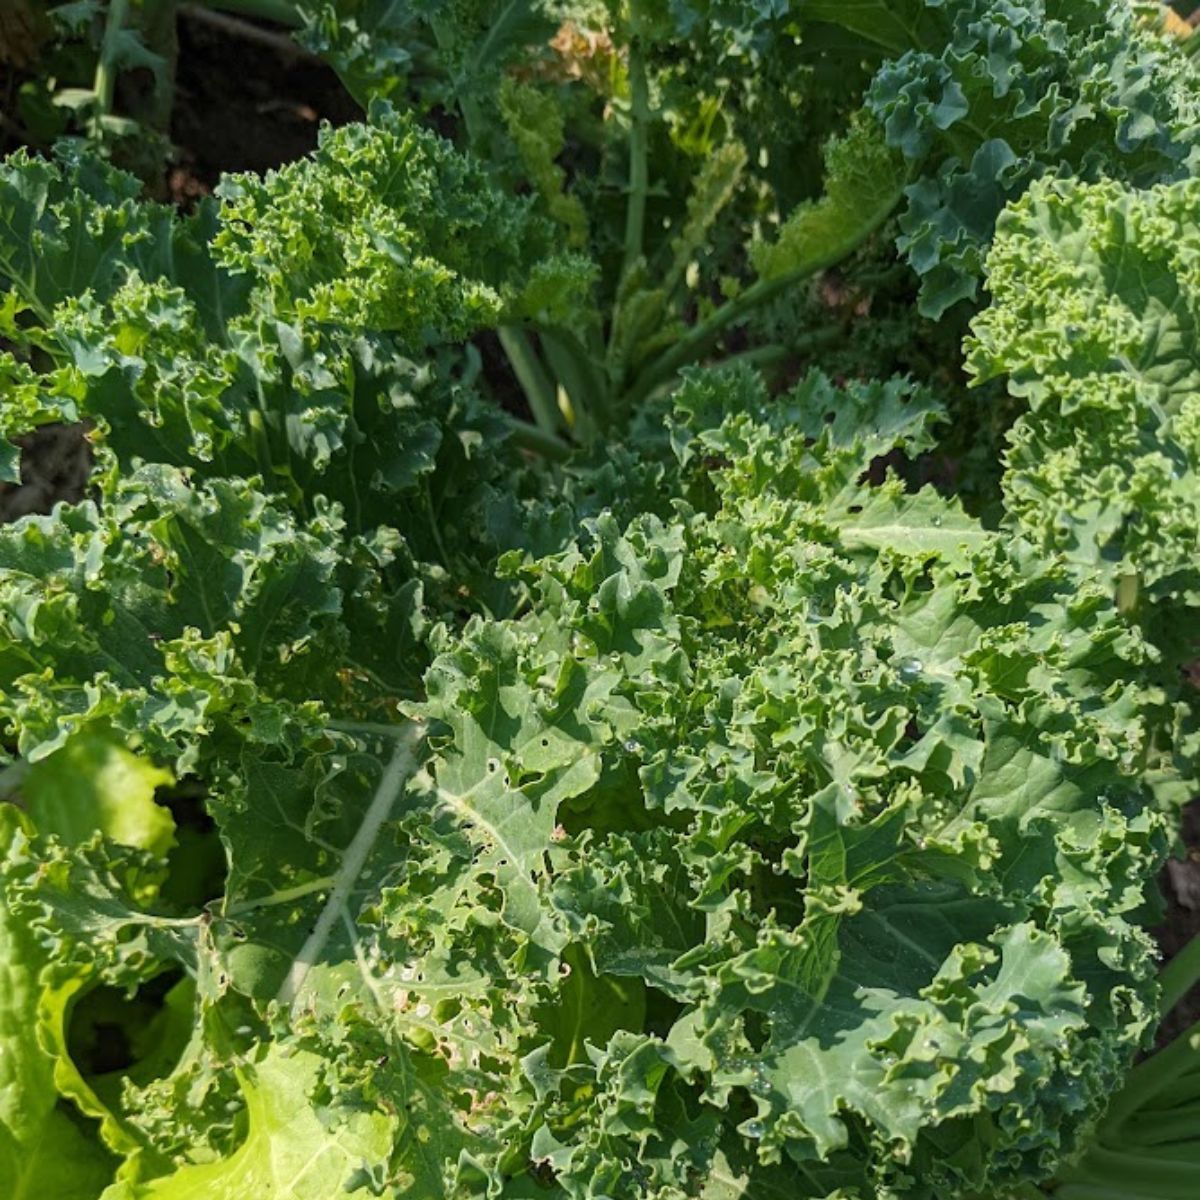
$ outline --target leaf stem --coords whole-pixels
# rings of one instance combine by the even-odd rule
[[[103,36],[98,56],[93,86],[95,109],[92,124],[93,137],[101,138],[103,118],[111,113],[115,89],[117,46],[128,12],[129,0],[110,0]]]
[[[200,6],[271,21],[289,28],[299,28],[302,22],[295,5],[287,0],[203,0]]]
[[[745,315],[748,309],[732,314],[719,323],[707,321],[705,335],[693,337],[689,334],[677,343],[673,351],[663,355],[641,374],[625,400],[626,406],[631,407],[646,399],[656,388],[669,381],[678,370],[699,358],[705,348],[725,326]],[[794,338],[785,349],[790,354],[798,354],[821,347],[838,339],[839,331],[832,327],[824,327]],[[769,363],[779,357],[773,353],[764,353],[771,348],[763,347],[764,352],[760,357],[755,350],[732,356],[727,361],[746,362],[757,365],[760,359]]]
[[[295,1006],[308,975],[323,953],[334,926],[342,916],[355,886],[384,824],[388,820],[406,782],[417,764],[416,746],[425,735],[425,723],[413,721],[402,735],[359,827],[345,852],[341,867],[335,875],[332,891],[310,934],[293,961],[277,995],[278,1003],[285,1006]]]
[[[777,365],[793,357],[837,341],[844,336],[845,331],[833,324],[816,329],[792,339],[786,343],[769,343],[722,359],[722,365],[743,364],[763,368]]]
[[[1133,1144],[1148,1148],[1168,1147],[1174,1144],[1182,1143],[1196,1147],[1200,1136],[1200,1105],[1193,1104],[1173,1108],[1157,1108],[1153,1111],[1134,1115],[1123,1128],[1123,1134]]]
[[[546,433],[555,433],[561,426],[556,402],[554,385],[529,341],[527,333],[513,326],[500,326],[497,331],[499,339],[526,397],[538,427]]]
[[[675,375],[680,368],[696,360],[711,346],[725,329],[745,318],[753,311],[811,272],[767,280],[759,280],[739,296],[727,302],[701,321],[694,325],[669,349],[657,357],[642,371],[626,399],[628,403],[635,404],[644,399],[657,387]]]
[[[313,893],[326,890],[334,885],[335,879],[331,876],[319,878],[230,906],[226,908],[223,915],[229,918],[235,918],[265,907],[292,903]]]
[[[1090,1195],[1110,1195],[1131,1200],[1153,1197],[1157,1200],[1193,1200],[1196,1194],[1197,1164],[1191,1157],[1173,1157],[1157,1152],[1150,1154],[1124,1152],[1094,1144],[1088,1148],[1079,1164],[1065,1172],[1063,1185],[1054,1191],[1055,1200],[1067,1197],[1076,1197],[1080,1200],[1089,1192],[1073,1190],[1081,1186],[1094,1189]]]
[[[584,348],[569,332],[561,330],[542,330],[539,335],[548,363],[561,381],[568,395],[574,414],[573,432],[586,444],[595,435],[597,417],[606,407],[603,387]]]
[[[263,475],[265,484],[269,486],[275,482],[275,473],[269,438],[261,408],[250,408],[247,413],[247,421],[258,466]]]
[[[649,185],[648,157],[649,93],[645,59],[640,37],[636,32],[631,39],[629,51],[630,105],[629,174],[629,190],[626,215],[625,246],[623,270],[627,274],[643,255],[646,204]]]
[[[1159,977],[1161,989],[1160,1014],[1164,1018],[1200,980],[1200,935],[1195,935],[1182,950],[1178,952],[1162,970]]]
[[[350,720],[332,719],[325,723],[329,728],[339,732],[362,735],[398,738],[407,736],[411,724],[407,720],[402,723],[392,724],[380,722],[366,722]]]
[[[831,244],[823,255],[814,258],[795,271],[769,278],[759,278],[744,291],[718,308],[703,320],[694,325],[671,347],[649,363],[640,374],[626,398],[626,404],[633,405],[646,398],[654,389],[671,379],[681,367],[698,359],[727,328],[738,323],[777,296],[843,260],[879,228],[903,196],[903,188],[898,188],[879,204],[869,219],[856,229],[853,236]]]
[[[500,417],[507,427],[513,444],[520,448],[536,454],[552,462],[560,462],[568,459],[574,450],[571,446],[553,433],[549,433],[530,423],[506,413],[499,413]]]
[[[1132,1069],[1126,1077],[1124,1085],[1114,1100],[1104,1122],[1110,1126],[1123,1121],[1142,1108],[1191,1069],[1200,1065],[1200,1054],[1195,1043],[1200,1036],[1200,1021],[1176,1037],[1172,1043]]]
[[[273,4],[264,5],[263,13],[253,13],[247,10],[253,5],[241,6],[234,0],[208,0],[208,3],[183,3],[179,10],[181,15],[217,31],[272,50],[290,60],[321,62],[320,58],[294,40],[290,32],[279,32],[265,28],[244,18],[259,17],[284,26],[291,30],[299,26],[300,22],[286,4],[280,6],[283,11],[277,13]],[[233,9],[230,14],[221,9]]]

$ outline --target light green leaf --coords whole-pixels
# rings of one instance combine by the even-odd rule
[[[760,279],[768,281],[808,275],[842,260],[885,221],[902,199],[908,174],[901,159],[886,145],[881,128],[871,115],[860,111],[851,122],[847,134],[830,142],[826,152],[826,175],[821,199],[798,207],[785,219],[775,240],[757,242],[750,247],[751,260]]]
[[[38,943],[27,913],[18,910],[6,899],[0,906],[0,961],[3,965],[4,985],[0,992],[0,1190],[12,1200],[95,1200],[111,1177],[114,1162],[84,1121],[59,1104],[53,1058],[40,1043],[36,1033],[43,996],[42,974],[49,960]],[[2,871],[6,878],[17,857],[27,853],[26,842],[31,832],[25,819],[9,804],[0,805],[0,842],[3,846]]]
[[[905,493],[896,485],[886,485],[860,497],[864,502],[843,513],[834,508],[829,517],[831,524],[840,529],[842,542],[848,549],[869,548],[880,552],[889,550],[899,554],[936,556],[953,565],[964,566],[996,535],[980,527],[979,522],[965,514],[957,501],[944,499],[928,486],[917,493]]]
[[[381,1193],[371,1182],[371,1166],[387,1162],[398,1119],[378,1110],[373,1112],[322,1105],[315,1097],[323,1064],[319,1056],[302,1051],[270,1048],[239,1071],[246,1110],[247,1135],[235,1153],[215,1163],[191,1165],[147,1184],[117,1184],[103,1192],[102,1200],[240,1200],[247,1196],[276,1196],[283,1200],[328,1200],[335,1196],[358,1197],[383,1196],[390,1200],[413,1193],[410,1188],[389,1188]]]
[[[121,844],[146,850],[163,858],[174,843],[175,824],[170,812],[153,800],[156,789],[173,781],[172,773],[130,752],[117,739],[99,732],[81,732],[71,736],[63,747],[35,764],[22,781],[21,792],[29,812],[40,834],[57,836],[69,844],[85,843],[97,832]]]

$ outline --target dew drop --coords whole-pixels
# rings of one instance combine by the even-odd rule
[[[898,665],[898,671],[902,679],[910,681],[920,676],[924,669],[923,663],[918,658],[905,658],[900,661]]]
[[[750,1120],[744,1127],[746,1133],[748,1137],[756,1139],[762,1138],[765,1132],[765,1127],[762,1121],[756,1120]]]

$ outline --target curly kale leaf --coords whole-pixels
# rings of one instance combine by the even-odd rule
[[[759,277],[767,281],[791,274],[812,274],[813,263],[823,265],[841,261],[893,212],[902,195],[906,174],[899,157],[885,145],[879,125],[862,110],[854,115],[846,136],[832,140],[826,152],[825,192],[819,200],[797,206],[783,223],[777,238],[772,243],[757,243],[750,248],[752,262]]]
[[[0,1016],[0,1175],[17,1195],[43,1193],[67,1200],[94,1200],[112,1172],[112,1161],[100,1145],[89,1138],[60,1106],[54,1074],[55,1060],[30,1033],[36,1028],[43,994],[40,978],[48,957],[39,945],[28,916],[6,904],[0,907],[0,953],[3,957],[6,982]],[[30,829],[14,807],[0,804],[0,842],[3,846],[2,866],[6,878],[13,872]]]
[[[885,126],[888,141],[919,168],[920,178],[910,186],[899,246],[922,279],[922,309],[937,316],[960,300],[974,298],[994,225],[1004,207],[1039,177],[1070,174],[1085,178],[1112,177],[1140,186],[1187,175],[1196,163],[1197,91],[1189,59],[1168,42],[1134,4],[1109,4],[1094,0],[1040,0],[1025,4],[996,4],[985,1],[907,0],[903,4],[805,2],[798,11],[810,20],[845,25],[884,58],[868,91],[868,105]]]
[[[585,260],[554,254],[552,231],[532,217],[526,204],[498,194],[485,169],[381,102],[371,106],[371,124],[350,126],[326,133],[316,154],[260,179],[252,176],[231,176],[221,185],[223,227],[214,245],[225,267],[254,275],[277,313],[377,332],[395,332],[408,344],[421,344],[431,337],[452,339],[496,323],[503,315],[521,311],[534,264],[563,278],[563,310],[544,314],[560,321],[585,300],[591,269]]]
[[[1118,680],[1146,651],[1118,622],[1102,589],[1086,588],[1021,545],[1007,548],[928,496],[931,530],[959,527],[942,545],[918,539],[881,549],[854,527],[872,496],[858,480],[875,451],[919,444],[931,409],[898,389],[855,395],[847,413],[874,412],[877,436],[860,440],[824,415],[845,399],[815,379],[771,417],[743,413],[713,426],[696,416],[737,395],[756,403],[752,384],[699,378],[680,395],[697,488],[716,486],[716,509],[672,521],[596,522],[579,548],[545,563],[539,611],[505,633],[477,624],[435,666],[433,716],[450,731],[428,770],[458,793],[464,757],[490,765],[492,785],[536,789],[564,739],[586,738],[600,756],[597,782],[558,803],[559,847],[535,875],[547,881],[501,919],[548,948],[546,920],[564,920],[589,949],[591,988],[625,976],[683,1006],[659,1041],[650,1030],[621,1032],[565,1072],[533,1151],[574,1197],[603,1179],[610,1195],[673,1195],[733,1143],[757,1153],[747,1190],[782,1157],[807,1195],[823,1196],[852,1179],[863,1194],[920,1195],[1042,1178],[1071,1147],[1069,1132],[1016,1147],[999,1132],[1035,1104],[1074,1120],[1099,1109],[1150,1015],[1144,1001],[1147,944],[1123,919],[1141,900],[1125,872],[1150,869],[1162,843],[1122,741],[1139,738],[1135,695]],[[502,829],[519,820],[499,798],[459,812],[476,847],[506,854]],[[947,1164],[941,1147],[976,1137],[981,1121],[997,1132],[992,1162]],[[590,697],[591,720],[563,722],[557,697]],[[696,1133],[688,1156],[672,1152],[673,1112]],[[1113,688],[1107,705],[1080,704],[1083,679]],[[582,1111],[569,1097],[591,1077],[597,1094]],[[441,699],[443,671],[461,680],[452,706]],[[1040,1062],[1037,1093],[1016,1063]],[[538,801],[518,827],[553,818]],[[1059,883],[1061,862],[1089,864]],[[515,842],[509,862],[530,860]],[[464,783],[488,780],[482,765]]]
[[[1131,922],[1165,847],[1164,824],[1139,779],[1147,734],[1145,697],[1128,681],[1147,649],[1103,587],[1024,541],[980,530],[952,503],[889,478],[876,487],[866,469],[880,456],[929,445],[939,408],[911,384],[836,387],[812,375],[775,405],[751,372],[691,374],[668,421],[676,462],[657,513],[604,509],[605,471],[590,492],[578,466],[580,510],[589,513],[566,544],[505,555],[500,570],[520,581],[535,601],[521,616],[444,625],[434,633],[424,697],[393,725],[326,721],[314,701],[328,686],[306,649],[335,645],[340,617],[318,603],[261,614],[254,571],[240,570],[236,536],[221,570],[192,581],[185,551],[189,521],[221,532],[222,506],[168,490],[149,508],[146,483],[132,480],[126,522],[84,511],[24,522],[42,554],[82,537],[98,592],[117,623],[236,614],[218,647],[199,640],[204,626],[120,664],[141,672],[141,736],[163,763],[190,766],[209,783],[209,807],[229,851],[224,895],[202,917],[174,916],[147,852],[95,836],[81,844],[55,839],[53,808],[5,875],[10,905],[59,964],[55,996],[149,980],[180,966],[194,974],[193,1023],[176,1063],[117,1092],[70,1081],[67,1092],[100,1119],[105,1143],[125,1161],[105,1200],[235,1195],[247,1185],[323,1200],[331,1190],[399,1197],[710,1194],[926,1198],[1045,1179],[1073,1151],[1141,1043],[1152,1018],[1152,948]],[[116,743],[130,736],[77,633],[60,648],[62,676],[100,706]],[[288,562],[320,524],[291,528],[270,508],[235,535]],[[223,652],[230,681],[187,695],[176,662]],[[66,611],[81,603],[79,581],[50,571]],[[171,724],[171,710],[205,723],[203,736]],[[254,684],[233,673],[263,647]],[[13,715],[36,738],[40,727],[23,711]]]
[[[253,541],[260,517],[288,542],[300,527],[322,526],[319,550],[302,536],[293,546],[321,584],[298,586],[291,603],[332,619],[321,666],[329,691],[309,681],[296,695],[321,695],[348,709],[416,690],[429,656],[415,644],[430,619],[460,611],[507,611],[520,601],[520,588],[495,579],[490,560],[519,544],[535,491],[520,487],[530,468],[512,438],[517,425],[482,397],[479,358],[454,341],[528,303],[542,310],[571,295],[573,266],[555,252],[541,259],[551,228],[523,202],[502,199],[478,167],[382,105],[375,125],[327,134],[319,152],[271,180],[230,183],[230,196],[187,217],[135,202],[130,178],[70,153],[54,164],[17,157],[0,169],[0,305],[15,354],[0,353],[0,375],[11,401],[0,418],[0,466],[10,480],[18,473],[17,439],[42,423],[81,423],[94,458],[92,516],[50,521],[42,534],[63,541],[52,571],[32,530],[13,531],[5,580],[22,612],[6,632],[6,695],[20,709],[18,680],[50,641],[32,625],[56,617],[60,647],[94,641],[97,589],[79,574],[69,614],[53,570],[79,572],[84,520],[103,528],[104,560],[161,552],[162,506],[226,508]],[[108,676],[123,728],[132,732],[145,689],[178,637],[223,638],[235,623],[234,653],[246,653],[249,615],[220,602],[186,612],[186,596],[204,597],[231,570],[232,530],[211,528],[193,512],[198,558],[136,567],[151,614],[143,614]],[[78,714],[106,707],[84,692],[101,666],[90,658],[68,665],[51,655],[62,669],[49,690],[36,741],[68,710]],[[304,654],[294,642],[262,651],[296,672]],[[275,551],[237,551],[260,577],[274,570]],[[250,679],[264,661],[255,650],[237,670]],[[338,237],[325,232],[330,217],[346,223]],[[194,665],[173,667],[162,679],[191,674]],[[485,249],[501,233],[505,253]],[[226,676],[214,660],[201,673]]]
[[[1197,401],[1197,282],[1192,261],[1200,192],[1191,180],[1137,191],[1114,182],[1088,185],[1055,181],[1037,185],[1001,219],[987,271],[994,305],[975,319],[966,362],[978,381],[1003,377],[1011,394],[1028,406],[1010,429],[1002,484],[1010,523],[1046,552],[1064,553],[1105,583],[1122,611],[1142,626],[1161,653],[1161,665],[1153,670],[1165,697],[1159,754],[1193,763],[1198,746],[1185,673],[1200,650],[1194,615],[1200,600],[1200,407]],[[1168,785],[1163,798],[1185,802],[1189,794]]]
[[[219,715],[261,690],[306,698],[314,693],[312,670],[324,675],[329,659],[315,667],[314,635],[324,634],[325,656],[342,607],[336,577],[342,533],[341,524],[327,515],[304,528],[247,484],[225,481],[195,490],[178,471],[149,466],[114,488],[102,513],[91,502],[48,518],[31,517],[0,530],[0,665],[4,678],[4,713],[23,756],[32,762],[62,747],[73,733],[102,721],[172,758],[182,754],[185,770],[198,738],[210,732]]]
[[[1135,574],[1150,598],[1174,598],[1193,606],[1200,601],[1200,363],[1195,352],[1200,288],[1193,263],[1200,187],[1188,181],[1136,191],[1114,182],[1086,185],[1053,181],[1037,186],[1002,218],[987,269],[993,305],[975,320],[967,363],[978,381],[1003,376],[1011,392],[1029,404],[1011,432],[1004,483],[1007,510],[1024,534],[1043,547],[1067,553],[1115,582]]]

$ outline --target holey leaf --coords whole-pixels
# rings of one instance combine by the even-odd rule
[[[36,425],[78,425],[90,474],[79,500],[0,528],[0,1200],[948,1200],[1040,1194],[1080,1152],[1156,1021],[1155,951],[1140,927],[1170,833],[1158,799],[1191,735],[1174,706],[1196,595],[1198,97],[1194,63],[1144,22],[1140,4],[1093,0],[687,0],[630,4],[554,0],[294,0],[303,37],[349,78],[368,119],[321,131],[313,153],[264,175],[234,175],[190,215],[139,200],[140,184],[71,147],[0,163],[0,477],[33,472]],[[1016,406],[999,516],[979,472],[1012,408],[943,410],[933,389],[954,392],[956,323],[917,320],[977,300],[986,257],[993,308],[976,321],[968,362],[979,379],[1006,378]],[[962,503],[916,481],[938,446],[963,467]],[[906,364],[919,378],[860,378],[882,361]],[[684,364],[724,353],[743,365],[700,371]],[[812,352],[830,367],[795,378],[796,358]],[[828,266],[816,289],[788,287]],[[748,364],[774,364],[771,388]]]
[[[872,489],[865,469],[882,450],[921,447],[934,408],[899,387],[838,390],[813,377],[773,405],[751,376],[722,372],[693,375],[681,390],[674,420],[685,494],[706,497],[702,512],[681,504],[673,521],[596,519],[575,547],[529,568],[539,596],[525,618],[476,623],[445,644],[428,677],[435,817],[458,829],[472,862],[502,885],[490,901],[503,924],[548,947],[567,937],[559,968],[570,967],[545,1051],[525,1062],[543,1112],[530,1149],[569,1196],[678,1196],[738,1150],[744,1195],[770,1194],[779,1169],[798,1195],[942,1196],[1046,1178],[1103,1103],[1150,1023],[1148,942],[1127,920],[1163,848],[1163,828],[1137,781],[1138,695],[1117,681],[1144,650],[1104,595],[1019,541],[986,533],[929,489],[905,498],[895,479]],[[616,985],[624,979],[645,987],[645,1018]],[[827,412],[862,411],[862,435]],[[674,1001],[669,1024],[649,1023],[664,996]],[[883,536],[882,512],[911,536]]]
[[[308,770],[248,762],[243,798],[228,797],[221,811],[222,831],[230,847],[230,873],[225,913],[233,923],[232,936],[240,942],[230,956],[235,986],[244,986],[253,996],[265,1000],[272,990],[282,1006],[303,1007],[309,997],[339,988],[346,973],[356,986],[372,986],[374,979],[356,928],[360,908],[377,895],[381,880],[396,866],[383,841],[385,828],[390,828],[406,782],[415,768],[415,746],[423,731],[417,726],[399,732],[398,743],[385,766],[372,756],[357,754],[327,762],[311,762]],[[248,937],[238,924],[239,917],[253,915],[253,937]]]
[[[0,1108],[18,1163],[62,1101],[99,1119],[98,1138],[119,1161],[102,1200],[234,1200],[250,1192],[295,1200],[534,1200],[924,1199],[1009,1193],[1045,1181],[1075,1152],[1148,1035],[1154,1018],[1154,950],[1134,922],[1167,847],[1166,824],[1141,776],[1159,696],[1130,682],[1151,653],[1103,584],[1010,530],[991,533],[931,488],[911,489],[877,462],[928,449],[941,411],[930,395],[904,380],[837,387],[817,373],[775,398],[751,370],[691,372],[642,456],[657,474],[567,466],[562,503],[498,568],[521,603],[424,629],[430,659],[420,696],[331,716],[323,659],[362,654],[346,597],[304,552],[336,554],[338,525],[320,514],[304,525],[230,487],[129,493],[125,510],[78,509],[6,534],[6,667],[36,646],[73,682],[40,694],[25,674],[4,704],[51,778],[60,753],[104,735],[139,760],[195,770],[228,862],[220,893],[201,913],[170,910],[162,860],[96,833],[80,845],[15,827],[4,887],[34,943],[10,1029],[34,1007],[53,1063],[22,1058],[21,1108]],[[185,1033],[152,1077],[94,1083],[70,1062],[69,1003],[98,985],[137,990],[170,970],[187,976],[171,1010]],[[79,612],[172,635],[116,662]],[[297,589],[258,588],[249,539]],[[647,478],[668,498],[638,512],[620,493]],[[116,537],[120,511],[152,535],[153,552]],[[32,583],[40,563],[58,581],[49,596]],[[195,530],[232,549],[223,559]]]
[[[305,1200],[344,1195],[362,1200],[379,1192],[371,1186],[371,1176],[360,1169],[363,1162],[377,1162],[387,1158],[395,1132],[395,1119],[377,1113],[313,1106],[308,1098],[321,1070],[321,1059],[312,1053],[285,1054],[272,1048],[241,1069],[248,1133],[236,1152],[217,1162],[188,1166],[148,1184],[117,1184],[103,1192],[102,1200],[236,1200],[249,1195],[286,1197],[290,1200]]]

